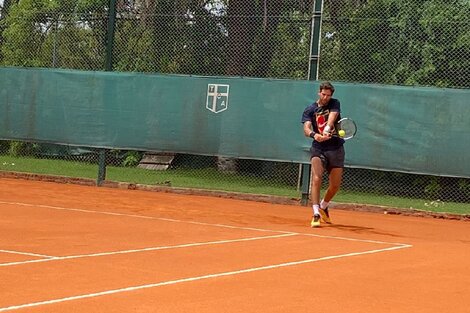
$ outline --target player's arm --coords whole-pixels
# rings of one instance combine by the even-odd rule
[[[337,121],[339,115],[339,111],[331,111],[328,117],[327,125],[329,125],[331,130],[334,130],[335,126],[335,122]]]
[[[316,133],[313,131],[312,122],[310,121],[305,121],[303,124],[304,135],[307,137],[309,137],[319,142],[322,142],[329,139],[329,137],[318,133]]]
[[[314,134],[312,126],[312,122],[310,121],[305,121],[303,124],[303,128],[304,134],[306,137],[310,137],[313,138],[312,135],[313,137],[312,131]]]
[[[327,135],[331,135],[331,134],[335,129],[335,124],[340,114],[340,102],[336,99],[332,99],[331,102],[332,100],[330,111],[328,116],[327,125],[325,128],[324,134]]]

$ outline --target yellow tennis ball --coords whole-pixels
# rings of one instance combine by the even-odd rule
[[[339,129],[338,134],[340,137],[344,137],[346,133],[345,132],[344,130],[340,130]]]

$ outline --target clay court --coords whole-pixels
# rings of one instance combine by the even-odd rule
[[[451,220],[350,211],[337,207],[331,211],[334,224],[315,229],[309,228],[310,208],[300,206],[272,204],[212,197],[95,187],[4,178],[0,180],[0,312],[297,312],[346,312],[351,313],[402,312],[453,313],[469,311],[468,287],[470,283],[470,225],[468,221]]]

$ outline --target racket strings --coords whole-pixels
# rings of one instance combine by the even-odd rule
[[[356,127],[355,123],[350,120],[345,120],[340,122],[337,128],[338,130],[342,130],[345,132],[343,137],[350,137],[355,135],[356,131]]]

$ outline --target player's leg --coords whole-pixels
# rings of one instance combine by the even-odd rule
[[[323,200],[326,202],[330,202],[339,190],[342,182],[343,168],[333,168],[330,170],[329,177],[329,184]]]
[[[331,168],[329,174],[329,184],[323,199],[320,204],[319,213],[323,221],[331,225],[331,220],[328,207],[329,203],[333,198],[336,194],[339,191],[342,179],[342,175],[343,169],[341,168]]]
[[[313,156],[311,159],[311,167],[312,171],[311,180],[311,196],[312,202],[313,216],[311,224],[312,227],[316,227],[320,226],[320,215],[319,211],[320,197],[320,192],[322,183],[322,179],[324,171],[324,165],[322,159],[318,156]]]
[[[320,192],[322,183],[322,179],[324,171],[324,169],[322,161],[319,157],[312,157],[311,162],[312,173],[311,182],[311,195],[312,203],[315,204],[319,204],[320,202]]]
[[[324,222],[331,223],[328,206],[329,203],[334,197],[339,190],[342,182],[345,152],[343,147],[333,151],[329,151],[326,155],[328,157],[329,169],[329,184],[326,192],[322,201],[321,202],[319,212]]]

